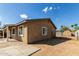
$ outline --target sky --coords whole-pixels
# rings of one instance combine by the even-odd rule
[[[0,4],[0,20],[2,24],[2,25],[7,24],[15,24],[23,20],[24,19],[30,19],[34,18],[32,19],[39,18],[50,18],[53,22],[57,28],[58,29],[60,29],[61,25],[70,26],[72,24],[78,24],[79,26],[79,4],[75,3],[76,4],[71,3],[67,4],[69,3],[16,3],[12,4],[14,3],[11,3],[7,4],[9,3],[3,4],[4,3]]]

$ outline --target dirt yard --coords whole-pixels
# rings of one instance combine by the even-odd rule
[[[33,46],[41,48],[41,50],[33,54],[32,56],[79,56],[79,40],[75,40],[66,38],[54,38],[56,39],[45,40],[37,42],[38,43],[30,44]]]
[[[23,43],[18,41],[6,42],[0,42],[0,49],[3,48],[15,46],[20,46],[21,45],[26,46],[24,47],[30,46],[38,48],[40,48],[40,50],[33,54],[31,55],[34,56],[79,56],[79,40],[67,38],[53,38],[55,39],[51,39],[43,40],[32,44],[26,45],[28,44],[23,44]],[[24,50],[24,49],[23,48],[23,50]]]

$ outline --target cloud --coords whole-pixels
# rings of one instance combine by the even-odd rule
[[[45,14],[46,13],[50,11],[55,10],[53,11],[60,9],[60,6],[48,6],[50,7],[46,7],[42,10]]]
[[[52,10],[54,8],[51,6],[50,7],[46,7],[42,10],[44,13],[48,13],[47,12]]]
[[[20,14],[20,17],[24,19],[27,19],[28,17],[28,15],[24,14]]]
[[[48,9],[48,7],[45,7],[42,11],[45,13],[47,13]]]
[[[49,10],[52,10],[53,9],[52,5],[50,8],[49,6]]]

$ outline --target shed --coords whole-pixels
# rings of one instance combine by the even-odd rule
[[[68,29],[63,32],[63,36],[67,37],[71,37],[72,35],[72,31]]]

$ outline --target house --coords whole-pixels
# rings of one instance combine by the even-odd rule
[[[69,29],[68,29],[64,31],[63,34],[64,37],[71,37],[72,35],[72,31]]]
[[[15,32],[16,28],[16,24],[6,24],[5,26],[4,24],[3,31],[4,38],[11,38],[16,39],[16,34],[15,36],[16,32],[15,34],[16,30]]]
[[[79,39],[79,30],[78,30],[76,31],[75,32],[75,36],[77,39],[78,41]]]
[[[23,41],[25,43],[32,43],[36,41],[47,39],[48,39],[52,38],[56,36],[56,27],[52,21],[50,20],[52,19],[46,18],[42,18],[40,19],[32,19],[24,20],[16,24],[9,24],[4,26],[3,28],[4,30],[3,31],[4,35],[3,33],[4,38],[11,39],[9,38],[15,39],[21,41]]]
[[[62,37],[63,36],[63,32],[59,31],[61,30],[56,30],[56,37]]]

